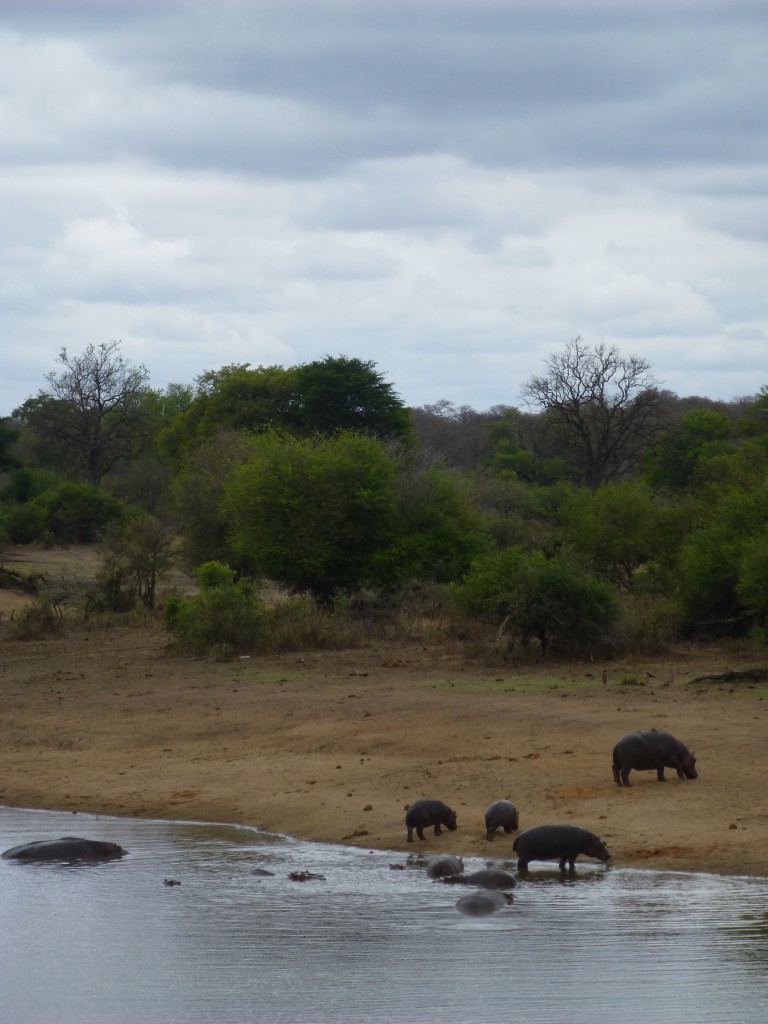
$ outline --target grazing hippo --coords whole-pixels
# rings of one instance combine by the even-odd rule
[[[128,852],[115,843],[92,840],[74,837],[63,837],[57,840],[43,841],[35,841],[6,850],[2,855],[2,859],[10,859],[28,862],[40,862],[61,861],[66,862],[107,860],[121,857]]]
[[[471,873],[444,877],[443,881],[448,884],[459,884],[480,887],[484,889],[497,890],[510,889],[515,887],[516,881],[513,875],[501,868],[491,867]]]
[[[459,857],[449,854],[442,854],[431,857],[427,865],[426,872],[429,878],[436,879],[461,874],[464,870],[463,860]]]
[[[439,800],[427,798],[415,801],[406,811],[405,822],[407,829],[407,842],[413,842],[413,831],[415,830],[420,840],[424,840],[423,829],[433,825],[436,836],[441,834],[441,825],[445,825],[451,832],[457,829],[457,816],[455,811]]]
[[[507,835],[519,828],[519,814],[514,804],[508,800],[499,800],[490,805],[485,812],[486,837],[489,841],[493,840],[496,831],[501,827]]]
[[[611,855],[602,840],[594,834],[582,828],[571,825],[542,825],[525,830],[517,836],[512,848],[518,855],[518,870],[526,871],[530,861],[558,859],[560,870],[564,871],[567,860],[570,870],[574,870],[576,857],[581,854],[605,861],[610,859]]]
[[[487,916],[512,903],[514,898],[512,894],[508,894],[486,889],[482,889],[462,897],[456,902],[456,908],[459,912],[469,916]]]
[[[638,731],[624,736],[613,749],[613,776],[616,784],[630,787],[629,774],[631,770],[656,770],[659,782],[667,781],[664,774],[664,767],[674,768],[680,779],[697,779],[694,755],[683,743],[667,732],[652,729]]]

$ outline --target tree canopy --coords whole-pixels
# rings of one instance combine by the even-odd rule
[[[585,484],[595,490],[600,484],[617,478],[638,464],[654,437],[665,425],[661,414],[662,406],[656,380],[647,361],[636,356],[622,357],[617,347],[599,344],[592,348],[578,337],[566,345],[562,353],[552,353],[546,361],[547,374],[530,377],[523,388],[523,397],[532,406],[550,414],[555,422],[565,426],[571,444],[579,449],[582,458]]]
[[[47,389],[42,389],[36,397],[28,399],[15,413],[25,424],[24,438],[31,455],[39,464],[55,466],[96,485],[121,459],[132,459],[147,451],[153,442],[156,424],[147,411],[151,393],[148,384],[149,374],[144,366],[135,366],[121,357],[119,340],[95,346],[90,344],[80,356],[71,356],[62,348],[58,360],[64,370],[46,374]]]

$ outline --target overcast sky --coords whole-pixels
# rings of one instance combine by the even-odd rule
[[[408,406],[445,400],[483,410],[497,403],[517,405],[523,382],[576,335],[648,359],[661,384],[676,393],[726,399],[755,393],[768,382],[768,6],[761,0],[46,0],[0,0],[0,416],[43,387],[62,347],[77,355],[88,345],[120,338],[124,357],[146,366],[156,389],[231,363],[291,366],[333,354],[372,360]]]

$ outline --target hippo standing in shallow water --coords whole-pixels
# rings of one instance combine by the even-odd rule
[[[508,800],[499,800],[490,805],[485,812],[486,837],[489,841],[493,840],[496,831],[501,827],[507,835],[519,828],[519,814],[514,804]]]
[[[516,881],[513,875],[503,869],[495,867],[490,867],[467,874],[456,875],[442,878],[446,884],[459,884],[479,887],[490,890],[499,890],[510,889],[516,887]]]
[[[423,829],[433,825],[435,835],[441,835],[441,826],[445,825],[451,832],[457,829],[457,813],[440,800],[429,798],[416,800],[406,811],[405,822],[407,829],[407,842],[413,842],[413,831],[415,830],[420,840],[424,840]]]
[[[63,837],[57,840],[35,841],[3,851],[2,858],[30,862],[44,862],[59,861],[66,862],[107,860],[121,857],[128,852],[115,843],[92,840],[74,837]]]
[[[578,855],[583,854],[606,862],[612,857],[602,840],[594,834],[582,828],[571,825],[543,825],[528,829],[518,835],[513,845],[513,849],[518,855],[518,870],[526,871],[530,861],[558,859],[560,870],[564,872],[567,861],[571,871],[575,869],[575,861]]]
[[[464,870],[463,859],[450,854],[440,854],[431,857],[427,864],[426,872],[428,877],[434,879],[461,874]]]
[[[652,729],[638,731],[624,736],[613,749],[613,778],[618,785],[630,786],[629,777],[630,770],[655,770],[659,782],[667,781],[664,774],[665,767],[674,768],[680,779],[696,779],[698,774],[695,765],[695,756],[683,743],[667,732]]]
[[[456,909],[467,916],[487,916],[512,903],[514,895],[486,889],[481,889],[476,892],[462,897],[456,902]]]

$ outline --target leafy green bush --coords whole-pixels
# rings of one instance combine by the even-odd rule
[[[29,544],[46,538],[48,517],[47,509],[35,500],[23,504],[9,507],[5,519],[5,526],[9,542],[13,544]]]
[[[198,567],[197,578],[201,593],[192,597],[171,596],[166,602],[163,611],[163,626],[176,637],[179,649],[198,655],[210,655],[225,661],[235,654],[263,649],[268,635],[267,613],[263,602],[256,592],[253,582],[248,579],[235,580],[233,571],[221,563],[210,562]]]
[[[569,564],[564,557],[547,558],[539,551],[525,553],[515,547],[483,559],[456,590],[457,604],[467,612],[500,623],[505,622],[524,644],[536,637],[544,654],[551,647],[561,653],[573,654],[610,640],[621,613],[620,605],[611,587]]]

